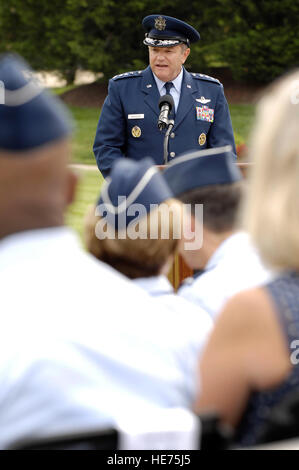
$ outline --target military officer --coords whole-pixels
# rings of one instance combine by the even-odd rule
[[[143,25],[146,31],[144,43],[149,49],[149,65],[145,70],[123,73],[112,78],[109,82],[108,95],[104,103],[97,129],[93,148],[97,164],[104,177],[108,175],[115,160],[123,156],[138,160],[150,155],[157,164],[163,164],[163,142],[165,133],[158,130],[157,123],[160,111],[158,104],[160,97],[167,93],[173,96],[175,107],[173,117],[175,121],[169,140],[168,156],[170,161],[180,154],[189,150],[198,150],[230,144],[236,155],[233,131],[229,111],[222,84],[216,79],[199,73],[188,73],[183,65],[190,53],[190,44],[200,40],[200,34],[191,26],[180,20],[168,16],[150,15],[143,19]]]

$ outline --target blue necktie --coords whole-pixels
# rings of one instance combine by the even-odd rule
[[[174,86],[172,82],[166,82],[164,85],[166,90],[166,94],[171,94],[170,91],[173,86]],[[174,119],[175,117],[175,105],[170,114],[170,118]]]

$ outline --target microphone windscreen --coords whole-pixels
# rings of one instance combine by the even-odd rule
[[[164,104],[168,104],[171,111],[174,106],[174,102],[173,98],[170,94],[166,94],[160,97],[158,105],[160,110]]]

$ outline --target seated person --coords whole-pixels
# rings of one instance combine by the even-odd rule
[[[274,84],[259,104],[257,118],[252,138],[251,153],[254,165],[243,210],[244,223],[263,259],[275,272],[275,277],[265,285],[242,292],[230,299],[219,316],[204,354],[200,366],[202,388],[197,400],[196,409],[200,412],[211,408],[218,411],[224,422],[229,423],[236,429],[236,442],[244,447],[257,443],[273,407],[278,405],[293,390],[299,390],[298,346],[299,330],[299,190],[298,180],[299,170],[299,106],[296,100],[294,84],[299,82],[299,71]]]
[[[121,420],[130,423],[133,416],[144,416],[145,410],[178,408],[190,409],[195,397],[195,376],[192,344],[180,339],[182,324],[172,323],[173,314],[116,271],[84,251],[76,234],[64,225],[65,210],[74,198],[76,179],[68,165],[70,160],[70,139],[72,124],[66,109],[56,98],[39,87],[32,78],[32,71],[20,58],[9,54],[0,57],[0,80],[5,84],[5,103],[0,105],[0,314],[1,318],[0,339],[0,410],[0,449],[16,446],[19,441],[55,437],[66,434],[91,432],[115,425]]]
[[[208,314],[200,308],[177,296],[167,277],[168,272],[181,239],[183,205],[173,198],[172,194],[161,174],[155,167],[152,159],[147,158],[137,162],[127,159],[121,159],[115,163],[109,178],[104,183],[96,213],[94,207],[86,218],[85,239],[88,250],[98,259],[105,262],[132,280],[135,284],[143,289],[159,302],[173,312],[172,324],[176,323],[181,325],[181,339],[188,342],[193,341],[196,346],[195,350],[197,354],[208,334],[212,324]],[[139,213],[138,220],[133,218]]]
[[[194,226],[198,230],[202,229],[202,239],[200,244],[193,249],[183,250],[182,255],[185,261],[192,269],[199,270],[193,278],[186,279],[178,291],[179,296],[191,301],[208,312],[214,320],[217,316],[227,299],[241,290],[258,285],[269,279],[269,272],[264,268],[256,251],[245,232],[239,231],[237,227],[237,213],[243,190],[242,176],[235,164],[233,155],[228,146],[215,149],[211,149],[185,155],[172,162],[164,171],[164,175],[175,196],[185,203],[191,206],[191,216]],[[202,205],[203,212],[197,209]]]

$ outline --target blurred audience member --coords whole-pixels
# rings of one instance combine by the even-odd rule
[[[192,249],[182,251],[182,255],[189,266],[198,271],[193,278],[187,278],[178,291],[179,295],[201,307],[209,313],[213,319],[217,316],[227,299],[241,290],[255,286],[269,279],[269,273],[263,266],[247,234],[238,230],[236,220],[244,184],[241,173],[235,164],[233,154],[229,151],[229,147],[222,147],[184,155],[173,162],[166,168],[164,175],[175,195],[183,202],[191,206],[191,216],[193,227],[197,230],[202,230],[203,237],[200,244]],[[197,210],[201,204],[203,212]]]
[[[297,71],[274,84],[260,102],[250,150],[254,165],[248,193],[243,212],[245,224],[265,263],[277,272],[275,277],[265,285],[238,294],[228,301],[216,324],[201,363],[202,388],[196,406],[198,411],[213,408],[219,412],[223,420],[236,428],[236,441],[242,445],[252,445],[258,442],[264,426],[274,406],[279,404],[291,390],[299,390],[298,348],[299,330],[299,144],[298,136],[299,122],[299,105],[298,94],[299,72]]]
[[[153,159],[146,158],[138,162],[128,159],[118,160],[114,165],[109,178],[104,182],[96,212],[94,207],[86,218],[85,238],[88,249],[96,258],[105,262],[129,278],[172,312],[172,318],[169,327],[169,335],[175,334],[173,329],[176,324],[180,333],[177,341],[192,345],[193,351],[190,364],[190,370],[194,369],[199,354],[211,328],[212,322],[208,314],[200,308],[177,296],[167,277],[178,246],[181,241],[183,217],[183,205],[178,201],[174,199],[172,193],[160,172],[155,168]],[[195,379],[191,373],[190,380]]]
[[[177,324],[172,324],[172,313],[156,303],[143,291],[108,266],[83,251],[74,233],[63,225],[65,208],[74,198],[76,179],[68,167],[70,148],[70,121],[63,106],[52,96],[41,89],[32,78],[32,72],[20,57],[5,55],[0,57],[0,79],[5,85],[5,103],[0,105],[0,279],[1,290],[0,311],[1,319],[0,342],[0,448],[7,448],[24,439],[33,439],[89,431],[112,425],[125,414],[127,419],[136,414],[141,417],[145,407],[155,406],[163,408],[190,407],[195,395],[194,380],[188,367],[191,345],[179,340],[181,332]]]

